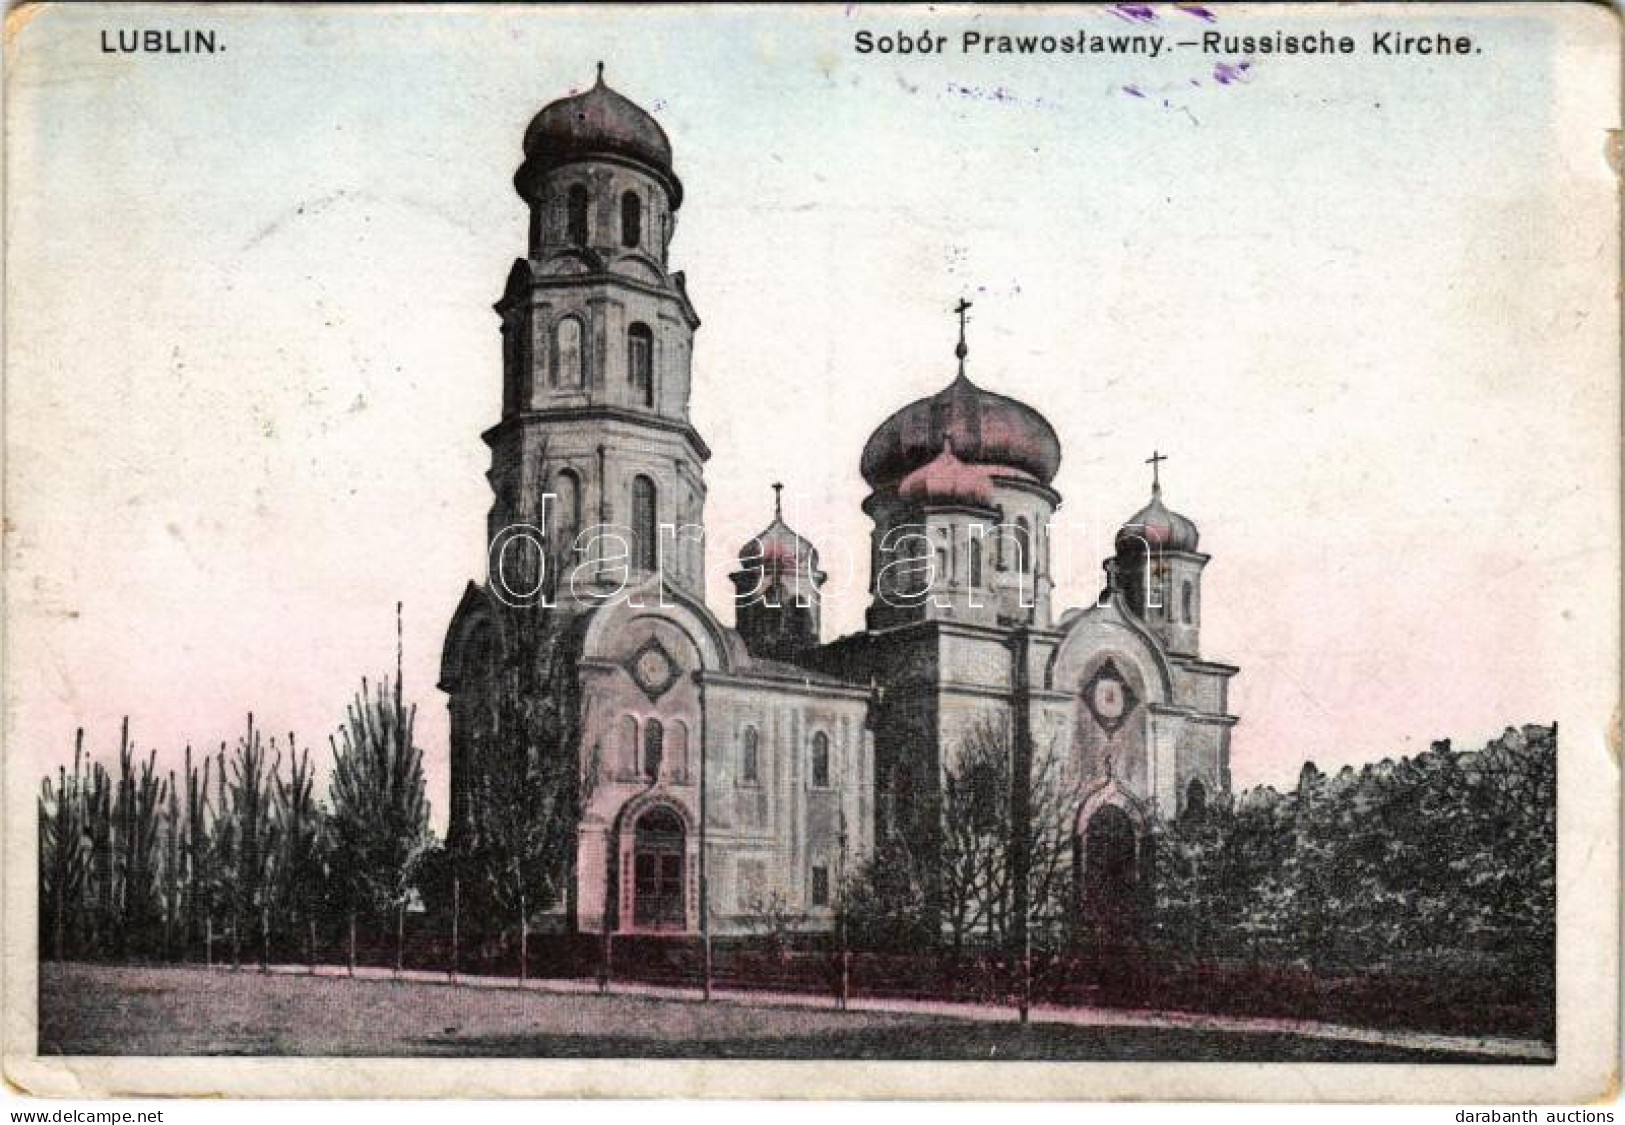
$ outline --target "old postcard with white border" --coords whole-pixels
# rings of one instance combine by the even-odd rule
[[[17,5],[5,20],[5,1077],[27,1095],[680,1096],[1571,1102],[1611,1097],[1618,1077],[1620,577],[1620,16],[1594,3],[1230,5],[1193,1],[1072,6]]]

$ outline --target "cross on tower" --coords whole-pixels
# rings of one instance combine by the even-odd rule
[[[775,519],[782,519],[781,499],[781,495],[783,487],[782,483],[775,482],[771,486],[775,494]]]
[[[961,298],[954,309],[959,318],[959,338],[955,353],[959,360],[961,373],[963,375],[964,361],[968,351],[965,334],[968,308],[972,307],[972,302]]]
[[[1154,489],[1160,489],[1160,477],[1159,470],[1160,462],[1170,459],[1165,455],[1161,455],[1155,448],[1152,455],[1145,463],[1152,465],[1153,471],[1153,485]]]

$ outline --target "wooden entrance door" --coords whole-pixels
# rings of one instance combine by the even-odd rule
[[[1132,935],[1137,922],[1140,872],[1140,860],[1136,828],[1130,817],[1122,809],[1105,804],[1090,817],[1081,838],[1082,880],[1082,908],[1087,927],[1106,942],[1120,941]]]
[[[645,813],[636,824],[634,847],[634,924],[638,929],[679,930],[685,929],[684,888],[684,836],[681,820],[669,809],[657,808]]]

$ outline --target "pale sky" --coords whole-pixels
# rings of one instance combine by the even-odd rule
[[[1166,501],[1199,523],[1205,552],[1203,655],[1242,667],[1233,684],[1235,783],[1289,783],[1306,757],[1325,767],[1418,751],[1440,736],[1475,745],[1507,725],[1564,718],[1576,744],[1597,748],[1616,693],[1619,461],[1610,167],[1612,18],[1600,7],[1433,9],[1411,29],[1474,34],[1483,54],[1451,59],[1373,58],[1364,48],[1374,23],[1347,10],[1215,9],[1218,29],[1331,29],[1362,41],[1348,59],[1253,57],[1243,81],[1217,83],[1211,56],[862,57],[851,49],[855,30],[1136,31],[1108,10],[676,10],[46,7],[7,43],[7,492],[10,761],[31,778],[70,752],[74,726],[110,755],[121,714],[161,755],[234,737],[250,708],[268,728],[323,746],[361,677],[393,669],[395,601],[405,601],[406,692],[417,701],[438,824],[445,806],[446,706],[434,686],[443,632],[466,581],[482,574],[487,452],[477,435],[499,416],[499,335],[491,306],[525,240],[526,210],[511,186],[525,124],[544,103],[588,84],[601,58],[610,84],[654,113],[671,138],[686,192],[672,254],[699,312],[691,420],[708,442],[710,604],[731,623],[726,573],[739,544],[771,516],[770,481],[784,480],[791,522],[820,546],[829,568],[825,638],[861,625],[867,531],[858,458],[866,435],[893,410],[953,377],[954,300],[972,297],[971,377],[1044,410],[1063,441],[1061,521],[1077,544],[1055,604],[1088,602],[1113,530],[1147,499],[1151,449],[1163,450]],[[214,56],[104,56],[101,27],[213,28],[227,50]],[[1147,32],[1196,34],[1207,25],[1162,5]]]

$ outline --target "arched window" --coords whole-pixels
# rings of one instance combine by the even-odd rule
[[[492,675],[496,670],[493,654],[492,629],[488,621],[481,620],[470,630],[463,654],[462,677],[471,684]]]
[[[635,192],[629,190],[623,194],[621,201],[621,244],[626,247],[636,247],[641,243],[642,209],[641,200]]]
[[[573,550],[582,526],[582,492],[580,480],[573,470],[565,469],[558,472],[553,485],[554,500],[553,523],[554,532],[552,552],[555,557],[567,556]]]
[[[1191,624],[1193,620],[1193,584],[1189,581],[1184,581],[1182,588],[1182,616],[1184,624]]]
[[[628,375],[637,401],[648,407],[654,407],[654,391],[652,363],[653,339],[651,329],[643,323],[634,323],[627,330],[628,354]]]
[[[740,776],[743,784],[755,784],[759,783],[759,736],[755,727],[747,727],[744,733]]]
[[[667,768],[667,773],[680,783],[685,783],[689,780],[688,757],[688,728],[686,723],[679,719],[673,722],[669,737],[666,741],[666,747],[669,752],[665,756],[670,759]]]
[[[974,765],[969,774],[970,819],[972,827],[977,833],[985,835],[996,831],[999,827],[1001,795],[998,776],[993,766],[985,761]]]
[[[505,323],[501,327],[503,356],[504,384],[504,410],[518,409],[519,405],[520,361],[517,332],[517,328],[513,324]]]
[[[996,508],[998,519],[995,525],[993,546],[994,552],[994,567],[1001,572],[1007,568],[1006,526],[1003,507]]]
[[[636,718],[630,715],[622,717],[620,728],[620,770],[627,775],[637,775],[639,768],[639,732]]]
[[[812,867],[809,887],[810,905],[814,907],[827,907],[830,902],[830,889],[829,868],[827,863],[815,863]]]
[[[633,567],[646,572],[656,570],[658,553],[657,530],[657,501],[655,485],[649,478],[640,475],[634,478],[632,489],[631,527],[635,541],[632,546]]]
[[[1187,788],[1184,813],[1188,819],[1197,820],[1205,816],[1207,805],[1207,796],[1205,787],[1199,779],[1192,779]]]
[[[588,193],[585,186],[577,184],[570,187],[567,198],[567,237],[570,243],[576,246],[587,246],[589,232],[588,223]]]
[[[828,736],[821,731],[815,733],[812,740],[811,761],[811,785],[816,788],[830,788],[830,748]]]
[[[664,728],[658,719],[650,718],[644,726],[642,773],[645,778],[654,779],[659,778],[664,748]]]
[[[1025,517],[1018,517],[1015,522],[1016,568],[1024,573],[1030,573],[1034,570],[1032,555],[1032,540],[1030,527]]]
[[[982,568],[982,548],[981,537],[978,533],[979,529],[973,528],[969,530],[969,584],[973,587],[980,587],[983,581]]]
[[[557,322],[554,331],[554,385],[568,388],[581,386],[583,381],[583,334],[581,322],[574,317],[564,317]]]

